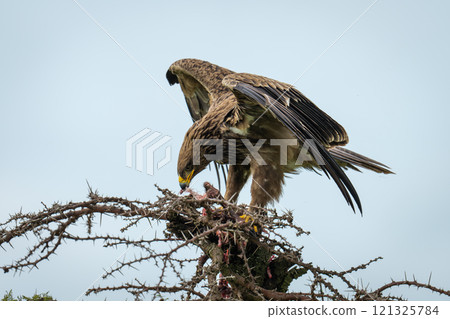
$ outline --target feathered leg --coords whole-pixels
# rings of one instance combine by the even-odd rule
[[[271,165],[251,165],[252,179],[253,179],[251,187],[251,201],[250,205],[255,206],[265,207],[267,204],[278,200],[282,193],[282,187],[284,183],[284,174],[279,166]]]
[[[230,165],[229,167],[227,181],[225,197],[226,200],[235,202],[237,199],[241,190],[242,190],[250,175],[250,167],[245,165]]]

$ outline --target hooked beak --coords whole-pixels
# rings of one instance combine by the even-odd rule
[[[190,182],[192,178],[194,172],[194,168],[189,175],[188,175],[186,179],[183,179],[180,175],[179,178],[179,184],[181,189],[184,190],[188,187],[189,187]]]
[[[186,183],[179,183],[181,189],[184,191],[188,186]]]

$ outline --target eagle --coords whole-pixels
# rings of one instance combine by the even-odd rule
[[[343,170],[364,168],[378,173],[391,174],[389,167],[379,162],[344,148],[350,139],[343,127],[318,107],[298,90],[291,85],[262,76],[245,73],[237,73],[209,62],[196,59],[182,59],[173,63],[165,74],[170,85],[180,84],[191,116],[194,123],[186,132],[179,154],[177,167],[179,183],[182,190],[187,188],[194,177],[205,169],[212,161],[217,165],[227,165],[228,169],[226,180],[225,200],[235,202],[247,181],[251,178],[251,207],[263,207],[280,199],[286,174],[296,174],[302,169],[321,171],[329,178],[333,179],[348,204],[355,211],[355,204],[362,214],[361,202],[355,188]]]

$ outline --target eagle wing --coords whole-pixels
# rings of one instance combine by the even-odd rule
[[[202,117],[208,112],[210,105],[210,99],[209,94],[207,90],[200,82],[190,75],[182,70],[177,74],[168,69],[166,76],[170,84],[172,85],[176,83],[179,83],[182,89],[191,117],[194,122],[198,120]]]
[[[316,106],[300,92],[290,85],[264,77],[245,73],[237,73],[226,76],[222,81],[223,85],[229,88],[237,98],[240,112],[254,121],[248,125],[270,125],[270,123],[258,123],[258,121],[268,121],[277,121],[290,130],[302,144],[308,140],[312,140],[317,148],[319,154],[314,154],[316,162],[320,156],[321,168],[327,176],[333,178],[349,205],[355,210],[353,200],[355,201],[360,211],[362,211],[361,203],[358,194],[349,179],[327,150],[327,148],[348,144],[348,137],[343,127]]]
[[[170,85],[179,83],[183,92],[191,117],[194,122],[203,117],[209,110],[215,99],[221,96],[220,95],[226,91],[221,82],[224,77],[234,72],[229,70],[202,60],[192,59],[183,59],[175,62],[170,66],[166,74],[166,77]]]

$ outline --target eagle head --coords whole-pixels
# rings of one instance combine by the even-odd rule
[[[186,134],[182,145],[180,149],[177,166],[178,176],[180,186],[183,190],[188,187],[193,177],[205,169],[211,161],[206,158],[203,154],[209,154],[210,151],[215,152],[215,146],[211,146],[207,145],[194,148],[194,144],[201,140],[205,140],[205,136],[210,136],[196,121],[189,129]],[[196,149],[198,154],[195,155]]]

